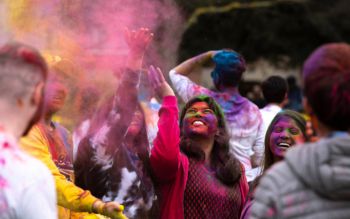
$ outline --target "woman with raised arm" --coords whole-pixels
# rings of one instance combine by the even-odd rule
[[[244,173],[244,168],[240,163],[229,151],[229,138],[226,129],[224,116],[219,106],[214,99],[208,96],[198,96],[188,101],[181,114],[179,127],[177,100],[172,89],[165,80],[160,69],[151,66],[149,72],[150,81],[156,92],[163,100],[162,106],[159,112],[158,132],[151,154],[151,167],[158,187],[160,191],[161,219],[198,218],[239,218],[248,190],[248,185]]]
[[[154,35],[147,28],[142,28],[136,31],[126,31],[125,39],[129,48],[129,53],[124,71],[120,79],[120,83],[112,99],[103,105],[102,108],[92,122],[89,133],[79,144],[77,155],[74,165],[74,169],[76,174],[76,183],[83,188],[90,190],[92,194],[104,201],[117,201],[124,206],[124,213],[128,218],[137,219],[141,219],[154,218],[153,211],[155,196],[153,185],[149,172],[149,147],[147,137],[144,114],[138,101],[137,97],[143,57],[147,47]]]

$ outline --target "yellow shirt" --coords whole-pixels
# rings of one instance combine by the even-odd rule
[[[87,218],[91,219],[96,218],[101,218],[100,216],[92,214],[82,213],[78,213],[70,212],[70,210],[74,211],[83,212],[92,212],[92,207],[93,203],[97,200],[89,191],[81,189],[68,180],[66,180],[65,176],[60,173],[59,170],[53,161],[49,149],[49,143],[47,139],[40,130],[36,124],[30,131],[27,136],[21,139],[20,144],[22,149],[31,155],[40,160],[48,167],[54,177],[56,186],[57,197],[57,201],[59,214],[59,219],[83,218]]]

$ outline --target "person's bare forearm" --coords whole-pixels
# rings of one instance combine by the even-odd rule
[[[133,71],[138,70],[140,70],[142,66],[143,57],[147,48],[151,41],[153,37],[153,35],[148,28],[139,28],[141,29],[135,31],[131,31],[127,29],[125,29],[124,33],[124,37],[127,44],[129,48],[129,53],[127,58],[126,67]]]
[[[213,55],[216,52],[212,51],[208,51],[208,52],[203,53],[189,59],[183,62],[177,66],[172,70],[174,70],[179,74],[184,75],[188,75],[192,72],[198,67],[202,66],[205,63],[211,60]]]

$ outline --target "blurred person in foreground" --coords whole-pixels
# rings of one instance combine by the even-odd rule
[[[349,218],[350,212],[350,138],[349,134],[350,126],[350,45],[343,43],[332,43],[321,46],[312,53],[304,63],[302,74],[304,85],[304,108],[309,115],[320,137],[320,141],[305,144],[300,147],[296,147],[288,151],[284,160],[269,170],[261,180],[255,194],[255,201],[252,207],[251,218],[301,218],[334,219]]]
[[[57,219],[56,196],[53,178],[46,166],[39,161],[26,154],[20,150],[17,144],[20,137],[26,135],[32,126],[39,120],[42,113],[43,104],[43,90],[47,75],[47,67],[45,62],[41,55],[35,49],[25,45],[17,43],[11,43],[0,48],[0,219],[35,219],[39,218],[52,219]]]
[[[71,136],[67,129],[52,120],[53,116],[63,107],[67,96],[67,89],[62,80],[57,73],[53,72],[49,79],[46,88],[44,117],[32,128],[27,136],[21,139],[21,143],[22,149],[45,163],[50,170],[55,179],[56,185],[58,211],[59,219],[80,218],[100,218],[97,214],[77,213],[78,212],[83,212],[96,213],[114,218],[123,218],[122,211],[123,207],[115,202],[105,203],[95,197],[88,191],[80,188],[74,184],[73,160],[72,158],[73,152]]]
[[[217,51],[209,51],[189,59],[180,64],[170,71],[169,75],[175,89],[182,99],[186,102],[194,96],[202,94],[212,97],[217,101],[223,110],[227,123],[227,127],[229,132],[230,142],[230,152],[235,155],[245,168],[245,173],[248,182],[253,181],[258,174],[258,167],[261,163],[264,147],[263,143],[264,135],[262,128],[262,120],[261,115],[257,106],[246,98],[241,96],[238,90],[238,85],[246,68],[246,64],[242,55],[232,50],[221,50]],[[198,68],[209,62],[213,62],[215,66],[211,74],[212,79],[216,89],[216,92],[196,84],[187,77]]]

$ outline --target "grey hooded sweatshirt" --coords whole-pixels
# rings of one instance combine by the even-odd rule
[[[326,138],[314,143],[300,145],[290,150],[286,155],[285,160],[272,167],[265,175],[262,179],[256,191],[253,205],[251,211],[250,219],[261,218],[292,218],[321,219],[350,219],[350,136],[346,135],[341,137]]]

